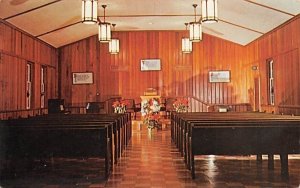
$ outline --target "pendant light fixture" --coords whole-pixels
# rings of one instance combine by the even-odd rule
[[[202,22],[207,23],[213,23],[218,21],[218,17],[217,4],[217,0],[202,0]]]
[[[182,40],[182,52],[185,53],[191,53],[192,51],[192,41],[187,37],[183,37]],[[189,23],[185,23],[186,29],[187,31],[188,24]]]
[[[97,22],[97,12],[98,0],[82,0],[82,22],[86,24],[96,24]]]
[[[190,28],[189,26],[190,36],[190,40],[193,42],[198,42],[202,40],[202,27],[200,19],[198,22],[196,19],[196,10],[197,4],[193,4],[195,16],[195,20],[194,22],[190,22]]]
[[[111,39],[111,24],[105,21],[105,11],[106,5],[102,5],[102,6],[104,10],[104,20],[102,23],[100,19],[99,21],[99,31],[98,35],[99,41],[105,43],[106,41],[106,43],[110,41]]]
[[[109,52],[112,54],[118,54],[119,52],[119,39],[111,39],[109,42]],[[116,24],[112,24],[113,28],[114,31],[115,29]]]

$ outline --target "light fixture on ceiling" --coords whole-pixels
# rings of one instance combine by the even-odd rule
[[[202,27],[200,19],[198,22],[196,19],[196,10],[197,4],[193,4],[195,16],[195,21],[189,23],[190,39],[193,42],[198,42],[202,40]]]
[[[98,0],[82,0],[82,22],[86,24],[93,24],[97,23],[97,14]]]
[[[185,53],[191,53],[192,51],[192,42],[188,37],[184,37],[183,39],[182,37],[182,52]],[[185,23],[186,29],[187,31],[188,24],[189,23]]]
[[[100,18],[99,21],[99,30],[98,35],[99,41],[104,43],[105,41],[106,43],[109,42],[111,39],[111,24],[105,21],[105,8],[107,7],[106,5],[102,5],[102,6],[104,10],[104,15],[103,22],[101,22]]]
[[[202,0],[202,22],[209,23],[213,23],[218,21],[218,15],[217,0]]]
[[[113,39],[113,37],[109,42],[109,52],[112,54],[118,54],[119,52],[119,39],[115,39],[117,38]],[[115,29],[116,24],[112,24],[113,28],[114,31]]]

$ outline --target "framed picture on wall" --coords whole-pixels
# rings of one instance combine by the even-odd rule
[[[72,73],[72,83],[75,84],[93,84],[93,73],[91,72],[75,72],[77,73]]]
[[[230,71],[226,70],[221,70],[223,71],[209,71],[209,82],[212,83],[225,83],[230,82]]]
[[[141,61],[141,71],[157,71],[161,70],[161,63],[160,59],[144,59],[142,60]]]

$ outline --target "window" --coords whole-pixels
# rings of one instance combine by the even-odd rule
[[[45,107],[45,95],[46,91],[45,90],[46,86],[45,88],[46,80],[46,70],[47,70],[45,66],[42,66],[41,69],[40,84],[41,84],[40,87],[41,91],[40,89],[40,97],[41,95],[40,102],[40,107],[43,108]]]
[[[269,105],[273,105],[275,104],[275,100],[274,85],[274,63],[273,59],[269,59],[268,61],[267,59],[267,72],[268,84],[267,82],[268,90],[268,103]]]
[[[30,109],[31,108],[32,94],[32,65],[31,63],[27,63],[26,70],[26,109]]]

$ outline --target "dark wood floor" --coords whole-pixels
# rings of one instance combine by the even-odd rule
[[[183,160],[170,138],[170,130],[168,126],[164,129],[159,131],[155,130],[151,133],[144,127],[138,126],[138,121],[134,121],[133,130],[133,136],[131,141],[118,164],[114,168],[113,172],[107,182],[102,178],[103,174],[103,169],[99,169],[98,164],[104,162],[98,159],[54,159],[54,163],[48,162],[42,162],[29,170],[22,171],[15,174],[2,175],[0,187],[43,187],[47,188],[68,187],[126,187],[130,188],[157,187],[170,187],[174,188],[181,187],[218,187],[222,188],[231,187],[249,188],[258,187],[300,187],[300,155],[296,155],[290,156],[289,165],[290,175],[289,179],[285,179],[280,176],[280,162],[278,156],[275,156],[275,168],[273,172],[267,169],[267,161],[265,157],[261,164],[256,162],[255,156],[198,156],[196,159],[196,179],[192,180],[189,172],[185,167]]]

